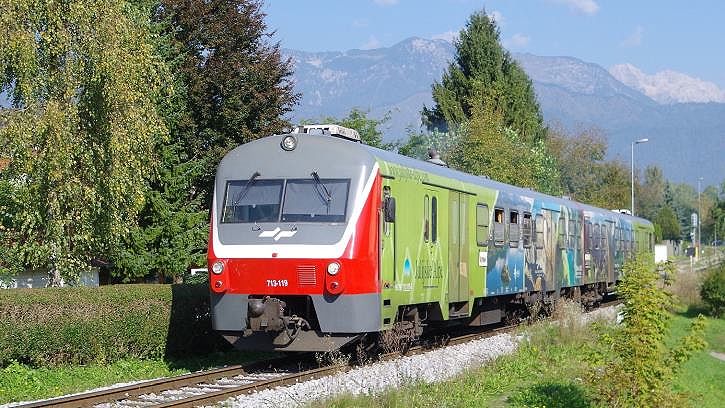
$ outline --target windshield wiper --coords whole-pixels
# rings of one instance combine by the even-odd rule
[[[316,189],[320,195],[327,203],[331,202],[332,198],[332,197],[329,191],[326,187],[321,181],[316,171],[312,171],[311,175],[318,186],[321,186],[326,196],[327,197],[323,196],[319,189]]]
[[[236,206],[246,195],[255,179],[261,175],[259,172],[255,171],[252,175],[247,182],[245,186],[235,197],[235,198],[232,204]]]

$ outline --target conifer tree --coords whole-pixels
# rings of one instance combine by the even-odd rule
[[[436,104],[433,109],[424,109],[424,119],[429,128],[445,129],[449,127],[455,127],[472,118],[474,106],[483,101],[476,97],[477,88],[494,90],[489,94],[496,94],[496,99],[490,101],[501,109],[504,125],[513,128],[528,144],[544,137],[543,121],[530,79],[508,52],[501,45],[499,31],[495,23],[483,10],[472,14],[455,44],[456,56],[444,73],[441,80],[433,85],[433,99]]]

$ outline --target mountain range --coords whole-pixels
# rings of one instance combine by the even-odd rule
[[[646,137],[650,141],[635,148],[635,165],[639,168],[652,164],[662,168],[667,178],[676,182],[696,183],[698,177],[703,177],[704,185],[719,184],[725,177],[725,104],[725,93],[713,84],[670,70],[649,76],[630,64],[617,65],[609,69],[571,57],[553,57],[528,54],[512,54],[533,81],[545,122],[571,130],[594,127],[603,131],[608,139],[608,156],[630,164],[631,142]],[[353,108],[363,109],[372,117],[391,116],[383,127],[385,141],[405,140],[408,128],[419,129],[421,108],[425,105],[432,106],[431,85],[438,80],[454,56],[455,48],[448,41],[411,38],[389,47],[367,50],[312,52],[284,49],[283,53],[293,60],[296,90],[303,95],[291,118],[293,122],[345,116]]]

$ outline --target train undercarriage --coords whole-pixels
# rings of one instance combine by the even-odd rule
[[[322,331],[313,302],[309,296],[248,296],[245,327],[244,331],[228,331],[220,333],[237,349],[268,351],[313,351],[326,352],[348,347],[362,342],[375,343],[375,347],[389,351],[396,349],[400,350],[430,332],[441,333],[456,327],[512,325],[533,317],[552,314],[559,299],[568,299],[581,304],[583,309],[587,310],[597,307],[605,297],[613,292],[614,287],[603,282],[576,287],[571,287],[549,292],[533,291],[508,295],[477,298],[471,308],[467,302],[450,303],[448,313],[449,318],[445,320],[439,302],[399,306],[395,321],[385,330],[377,332],[346,333]]]

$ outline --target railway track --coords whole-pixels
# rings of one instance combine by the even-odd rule
[[[309,355],[299,358],[270,360],[243,366],[239,365],[192,373],[176,377],[141,382],[131,385],[62,397],[21,405],[22,408],[41,407],[95,407],[99,408],[124,407],[152,407],[156,408],[169,407],[192,407],[213,404],[235,396],[305,381],[351,370],[354,366],[347,364],[336,364],[315,368],[292,368],[291,366],[303,367],[313,364]],[[438,340],[437,344],[429,343],[412,347],[406,351],[405,355],[413,355],[423,353],[437,347],[459,344],[496,335],[511,330],[517,326],[507,326],[476,333],[471,333]],[[380,355],[379,360],[388,360],[401,356],[399,352]]]
[[[286,357],[243,365],[238,365],[193,373],[175,377],[141,382],[136,384],[19,405],[24,408],[39,407],[91,407],[104,408],[121,407],[125,408],[152,407],[193,407],[214,404],[235,396],[253,393],[261,390],[284,386],[348,371],[356,367],[348,364],[333,364],[321,367],[309,368],[317,364],[309,353],[292,358]],[[406,350],[405,355],[413,355],[423,353],[439,347],[454,345],[498,335],[515,329],[519,325],[511,325],[469,333],[461,334],[454,337],[441,337]],[[389,360],[401,356],[400,351],[381,355],[378,360]],[[600,307],[608,307],[621,302],[617,300],[603,302]]]

